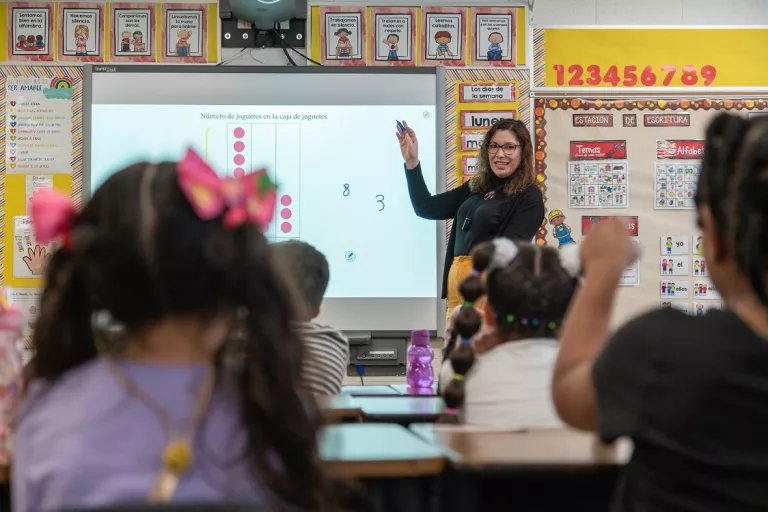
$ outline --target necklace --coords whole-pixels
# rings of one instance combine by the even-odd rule
[[[215,385],[215,372],[213,368],[209,368],[205,378],[199,389],[195,403],[192,416],[188,424],[180,428],[172,418],[169,412],[125,374],[112,358],[107,358],[108,367],[111,373],[126,390],[137,398],[153,411],[165,426],[169,439],[161,454],[162,468],[153,487],[148,495],[148,501],[154,503],[170,501],[179,483],[180,479],[194,464],[194,458],[192,444],[195,432],[210,403]]]

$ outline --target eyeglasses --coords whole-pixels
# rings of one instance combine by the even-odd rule
[[[519,144],[507,144],[499,145],[495,143],[488,144],[488,150],[490,154],[494,154],[498,153],[500,149],[504,149],[503,150],[505,154],[511,154],[522,146]]]

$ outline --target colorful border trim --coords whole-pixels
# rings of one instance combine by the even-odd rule
[[[693,98],[642,100],[627,99],[573,98],[554,98],[536,98],[534,105],[535,165],[538,181],[544,194],[544,200],[546,205],[546,135],[546,110],[594,110],[598,109],[622,111],[645,110],[726,110],[756,110],[760,111],[768,110],[768,99],[749,98],[735,99],[725,99]],[[541,246],[547,245],[546,237],[547,230],[545,221],[536,236],[536,243]]]
[[[533,45],[534,77],[534,87],[545,87],[545,69],[546,65],[545,56],[545,36],[546,30],[541,28],[535,28],[533,31]]]

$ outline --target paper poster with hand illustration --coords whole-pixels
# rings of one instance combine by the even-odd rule
[[[371,11],[371,18],[373,25],[370,38],[370,46],[372,54],[373,65],[404,66],[412,66],[416,64],[414,52],[416,9],[409,7],[373,7]]]
[[[321,7],[321,39],[323,48],[322,63],[326,65],[350,65],[361,66],[365,65],[365,46],[366,42],[365,19],[365,10],[361,8],[331,7]]]
[[[471,12],[472,18],[472,53],[471,64],[482,66],[512,67],[516,66],[516,19],[517,7],[499,7],[497,8],[473,8]]]
[[[26,216],[18,216],[14,218],[13,267],[13,276],[19,278],[40,278],[44,275],[45,268],[55,248],[53,244],[39,244],[35,238],[31,223],[30,217]]]
[[[441,65],[448,66],[462,66],[466,64],[466,49],[465,45],[466,29],[466,22],[468,9],[456,7],[423,7],[422,12],[422,30],[423,64],[437,66]]]
[[[34,3],[30,2],[7,2],[9,26],[8,27],[8,60],[49,61],[54,61],[54,55],[52,42],[53,30],[54,4],[41,2]]]
[[[8,304],[17,307],[21,313],[22,317],[22,335],[26,337],[32,335],[39,313],[39,307],[43,290],[36,288],[6,288]]]
[[[163,4],[163,56],[162,60],[166,62],[206,62],[207,56],[207,29],[206,6],[202,4]]]
[[[59,31],[58,60],[90,62],[104,62],[104,7],[98,4],[76,3],[58,3],[58,9],[61,28]]]
[[[127,61],[144,62],[154,62],[155,32],[155,6],[150,4],[117,3],[119,4],[110,4],[110,34],[111,38],[110,59],[121,62]]]

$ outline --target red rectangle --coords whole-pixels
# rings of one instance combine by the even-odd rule
[[[465,131],[460,134],[461,146],[461,151],[479,151],[482,145],[487,130],[485,131]]]
[[[477,174],[477,155],[466,155],[462,157],[462,174],[465,176],[472,176]]]
[[[705,140],[657,140],[656,145],[657,159],[670,159],[693,160],[698,160],[703,156]]]
[[[690,114],[644,114],[644,127],[686,127],[690,126]]]
[[[572,117],[574,127],[613,127],[613,114],[573,114]]]
[[[605,141],[570,141],[570,160],[593,160],[616,159],[627,159],[626,140],[609,140]]]
[[[614,219],[622,219],[626,221],[628,231],[630,236],[639,236],[638,216],[632,216],[627,217],[617,216],[582,216],[582,235],[587,235],[596,224],[603,220]]]

